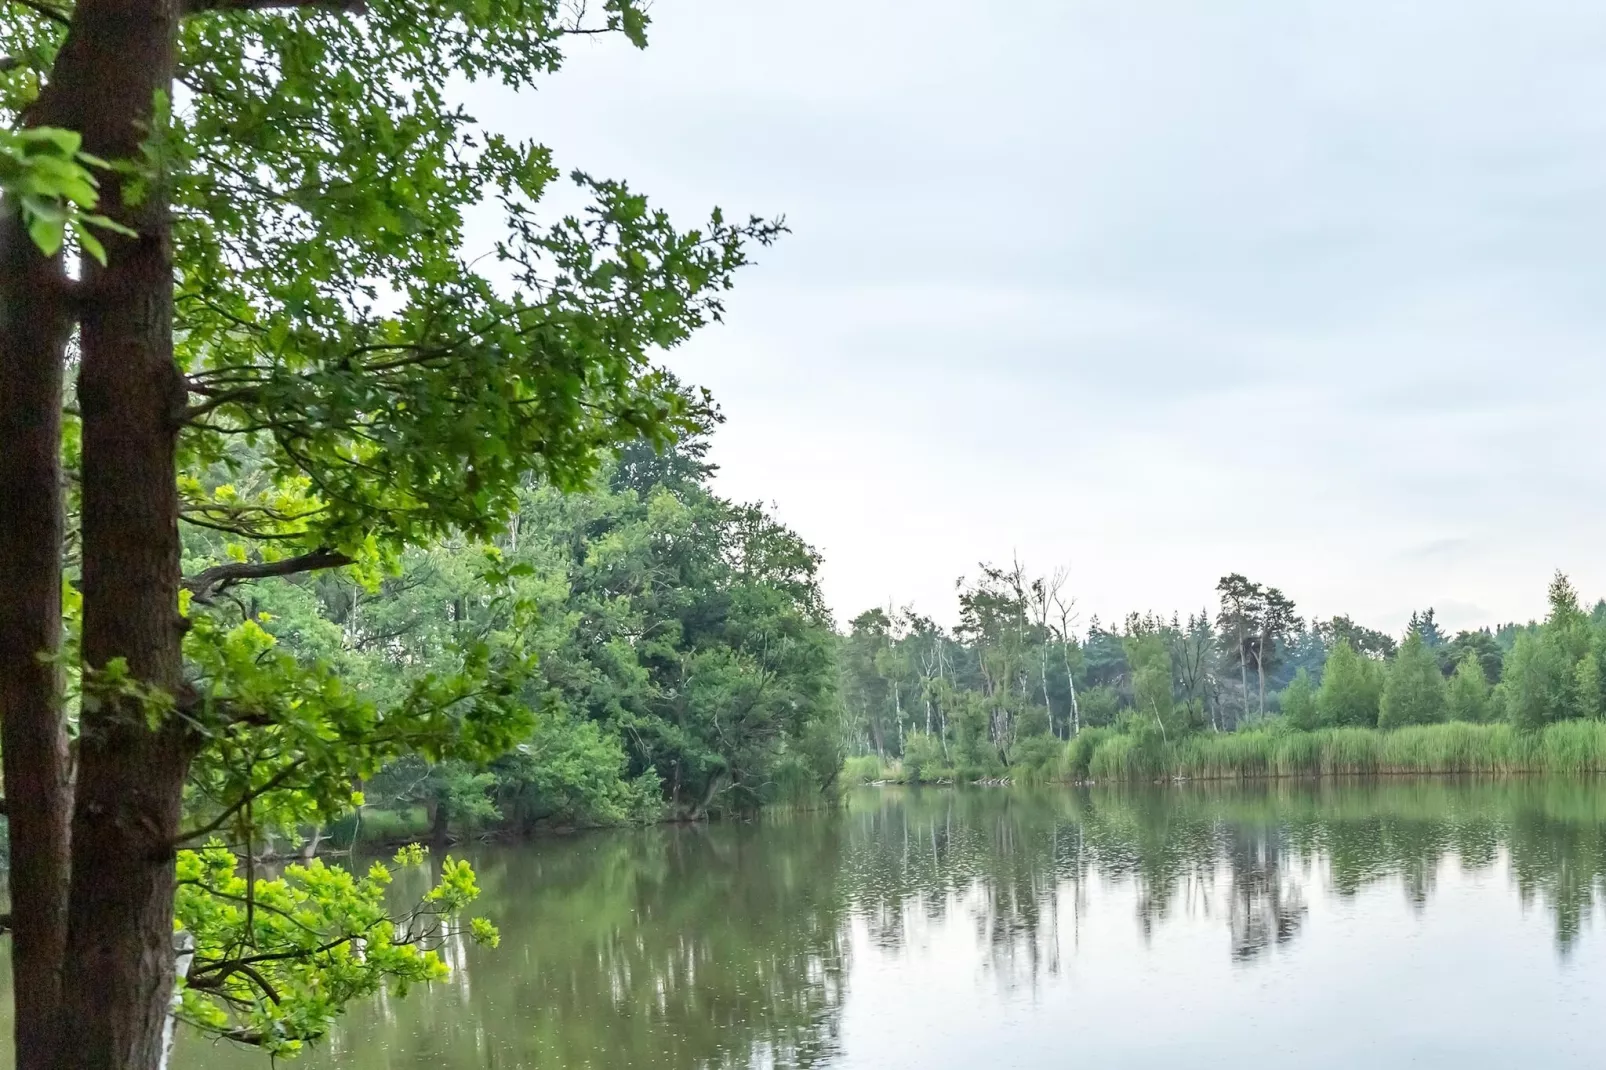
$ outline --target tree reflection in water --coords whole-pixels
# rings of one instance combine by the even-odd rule
[[[1075,918],[1086,905],[1088,883],[1130,884],[1139,925],[1147,938],[1178,908],[1224,917],[1232,959],[1246,963],[1298,936],[1312,894],[1355,895],[1363,889],[1395,881],[1409,904],[1425,910],[1443,867],[1489,871],[1507,862],[1522,903],[1541,902],[1554,916],[1557,948],[1567,954],[1606,887],[1606,795],[1594,782],[1536,779],[1478,783],[1393,779],[1177,786],[1145,790],[1089,789],[1070,791],[888,789],[859,796],[849,814],[842,890],[851,907],[864,913],[877,945],[897,948],[911,915],[939,919],[958,909],[973,914],[978,937],[994,948],[994,960],[1034,970],[1058,968],[1060,945],[1056,926],[1067,908]]]
[[[1436,882],[1458,869],[1509,877],[1518,901],[1547,910],[1563,957],[1574,947],[1606,887],[1606,794],[1590,783],[1536,780],[1472,783],[1395,780],[1174,786],[1144,790],[885,789],[860,792],[839,812],[772,817],[759,822],[584,835],[562,842],[475,850],[485,909],[502,927],[502,948],[450,947],[451,981],[360,1009],[302,1066],[438,1070],[478,1067],[704,1070],[747,1067],[801,1068],[826,1066],[838,1058],[855,957],[904,957],[937,934],[973,944],[987,973],[1006,989],[1039,985],[1074,968],[1083,940],[1135,921],[1144,941],[1159,941],[1175,916],[1218,928],[1229,963],[1245,971],[1299,942],[1313,900],[1394,888],[1414,910],[1431,911]],[[178,1068],[261,1066],[260,1056],[190,1043],[178,1052]]]

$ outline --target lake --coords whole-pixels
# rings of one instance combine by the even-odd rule
[[[1606,946],[1597,918],[1606,870],[1606,786],[1583,782],[1399,780],[1144,790],[894,789],[857,791],[842,812],[771,816],[758,822],[587,834],[533,845],[474,849],[485,909],[502,927],[501,948],[452,947],[450,982],[360,1007],[302,1066],[362,1069],[828,1067],[863,1070],[1092,1066],[1128,1068],[1260,1065],[1314,1067],[1601,1067],[1606,1061]],[[265,1057],[190,1039],[178,1051],[178,1069],[268,1067]]]

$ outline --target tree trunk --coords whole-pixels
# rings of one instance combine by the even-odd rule
[[[1068,640],[1062,644],[1062,652],[1070,697],[1071,709],[1071,722],[1069,735],[1074,738],[1079,732],[1080,728],[1079,707],[1069,655],[1069,644]]]
[[[1058,737],[1054,720],[1053,710],[1048,688],[1046,664],[1048,659],[1047,645],[1045,642],[1040,652],[1040,664],[1041,686],[1049,722],[1050,735]]]
[[[9,820],[15,1058],[19,1070],[41,1070],[51,1064],[60,992],[60,966],[66,940],[71,798],[69,753],[57,662],[62,631],[61,418],[65,347],[71,324],[64,301],[65,277],[60,257],[43,258],[25,231],[16,203],[0,208],[0,493],[0,747]]]
[[[322,824],[314,827],[310,836],[303,844],[300,852],[300,856],[303,862],[308,862],[315,858],[319,848],[324,838],[324,832]]]
[[[1242,627],[1240,614],[1239,641],[1238,650],[1240,665],[1242,704],[1244,715],[1243,719],[1247,720],[1248,705],[1247,672],[1245,637]]]
[[[141,692],[178,696],[182,678],[175,448],[186,392],[172,352],[173,273],[165,178],[153,175],[139,204],[123,203],[119,181],[103,182],[101,211],[139,232],[136,238],[107,237],[108,267],[84,258],[79,399],[83,425],[82,509],[83,658],[87,691],[94,691],[93,674],[117,663]],[[160,1064],[175,965],[173,938],[174,854],[191,745],[180,720],[169,715],[152,725],[147,702],[126,686],[85,703],[81,724],[72,837],[73,859],[57,1065],[62,1070],[150,1070]],[[110,160],[139,160],[141,143],[150,135],[158,93],[170,95],[179,12],[174,0],[79,0],[52,79],[89,152]]]
[[[429,813],[431,825],[430,840],[433,847],[438,848],[443,848],[450,842],[450,807],[442,800],[437,798],[429,805]]]
[[[1264,646],[1262,641],[1261,647],[1257,649],[1257,671],[1259,691],[1259,717],[1263,722],[1265,718],[1265,676],[1263,662],[1263,652]]]

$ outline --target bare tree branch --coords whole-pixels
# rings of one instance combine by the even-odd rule
[[[230,562],[211,567],[181,581],[181,586],[190,591],[197,602],[210,602],[214,596],[240,583],[256,579],[279,577],[349,565],[354,562],[348,556],[329,549],[319,549],[306,554],[271,562]]]

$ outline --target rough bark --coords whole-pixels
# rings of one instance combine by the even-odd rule
[[[29,239],[14,203],[0,210],[0,468],[0,748],[8,806],[15,1050],[18,1070],[38,1070],[50,1066],[60,990],[60,965],[66,938],[66,894],[69,870],[70,762],[61,700],[59,654],[62,627],[61,552],[63,532],[61,493],[61,420],[65,346],[71,325],[64,299],[65,278],[60,257],[45,258]]]
[[[176,434],[186,397],[172,354],[172,256],[164,183],[155,175],[139,203],[124,203],[118,182],[103,184],[102,212],[138,231],[138,237],[107,240],[108,266],[84,259],[78,396],[82,418],[82,516],[83,660],[87,692],[95,689],[93,674],[117,662],[145,693],[175,695],[181,683],[178,508],[175,473]],[[62,1070],[151,1070],[159,1065],[174,971],[173,935],[174,848],[191,745],[171,716],[153,725],[145,699],[121,689],[85,704],[80,728],[66,955],[63,962],[60,1041],[55,1064]],[[171,92],[179,11],[175,0],[79,0],[52,81],[88,151],[111,160],[136,160],[150,130],[157,95]]]

